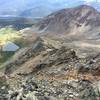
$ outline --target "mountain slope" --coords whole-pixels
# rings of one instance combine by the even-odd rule
[[[93,34],[100,35],[100,33],[98,34],[100,26],[100,13],[90,6],[83,5],[78,7],[61,10],[48,16],[43,20],[39,23],[40,29],[41,30],[45,32],[60,33],[65,33],[73,35],[75,34],[74,38],[63,35],[62,34],[58,35],[55,34],[51,35],[43,33],[44,34],[35,34],[34,31],[30,31],[34,34],[29,34],[30,32],[26,29],[27,31],[25,35],[23,34],[23,38],[21,38],[21,39],[23,43],[23,39],[31,41],[28,44],[14,54],[15,55],[2,65],[0,67],[0,99],[3,100],[58,100],[100,100],[100,41],[92,40],[86,40],[82,37],[81,39],[76,39],[77,35],[76,36],[77,33],[82,34],[82,33],[87,34],[91,36],[93,32]],[[20,30],[24,33],[24,30]],[[82,31],[78,30],[81,29]]]
[[[41,38],[37,38],[36,41],[29,46],[17,52],[10,61],[7,62],[3,67],[4,76],[1,75],[0,79],[1,89],[2,91],[3,86],[7,86],[5,85],[10,86],[3,89],[7,92],[0,91],[1,97],[2,98],[8,98],[9,95],[10,100],[12,100],[12,98],[22,98],[22,100],[25,98],[28,100],[28,98],[33,98],[29,100],[40,100],[40,98],[44,100],[46,100],[43,98],[49,98],[49,100],[59,100],[64,99],[66,100],[66,98],[69,100],[87,100],[88,97],[91,100],[100,100],[100,91],[99,87],[100,79],[100,67],[99,69],[100,63],[99,64],[100,59],[100,55],[98,52],[96,55],[92,55],[85,58],[79,58],[75,49],[74,47],[74,49],[67,47],[69,45],[64,46],[61,41],[62,40],[58,41],[57,39],[53,40],[52,38],[42,37]],[[36,97],[38,99],[32,99]],[[8,92],[11,91],[11,93]],[[19,95],[22,94],[24,95]]]
[[[41,30],[47,32],[60,33],[75,34],[88,32],[92,29],[99,28],[100,26],[100,13],[98,11],[91,7],[86,5],[82,5],[74,8],[69,8],[61,10],[51,14],[43,19],[39,24],[39,28],[40,32]]]

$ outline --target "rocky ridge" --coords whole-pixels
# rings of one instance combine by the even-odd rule
[[[61,41],[55,41],[52,39],[45,37],[39,37],[30,46],[23,49],[18,52],[14,56],[11,61],[7,62],[4,66],[3,64],[1,79],[2,79],[1,84],[0,90],[1,97],[0,95],[1,100],[52,100],[99,100],[100,98],[100,70],[99,65],[100,55],[98,52],[96,55],[92,55],[84,58],[80,58],[77,54],[77,53],[74,49],[63,45]]]

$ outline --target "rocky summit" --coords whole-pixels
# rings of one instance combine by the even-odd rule
[[[22,49],[15,54],[11,60],[7,62],[1,67],[0,92],[0,99],[3,100],[100,100],[100,67],[99,69],[100,63],[99,64],[100,59],[100,54],[98,53],[95,54],[91,56],[89,56],[82,58],[78,56],[77,50],[73,49],[72,47],[70,48],[60,41],[50,37],[42,36],[43,37],[38,37],[31,45],[26,48]]]

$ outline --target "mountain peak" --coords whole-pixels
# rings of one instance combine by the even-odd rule
[[[90,8],[94,9],[94,8],[88,5],[81,5],[76,8],[87,8],[92,9]]]
[[[91,6],[87,5],[81,5],[77,7],[76,8],[76,9],[85,10],[96,12],[98,12],[96,9]]]
[[[39,25],[39,30],[44,30],[46,32],[61,33],[74,34],[79,33],[83,33],[92,29],[96,27],[100,27],[100,14],[97,10],[90,6],[86,5],[80,5],[80,6],[72,8],[69,8],[63,9],[59,11],[53,13],[49,15],[42,20]]]

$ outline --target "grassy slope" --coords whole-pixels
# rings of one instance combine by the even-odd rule
[[[6,61],[10,59],[10,56],[11,58],[14,54],[14,52],[1,52],[0,55],[0,65]]]
[[[1,28],[0,31],[0,43],[1,45],[6,43],[8,41],[13,41],[15,39],[20,38],[20,33],[11,28],[7,27],[5,28]]]
[[[6,28],[1,28],[0,31],[0,45],[4,45],[7,41],[11,41],[17,45],[21,48],[28,46],[30,43],[30,39],[22,37],[22,35],[19,31],[13,30],[15,29],[8,27],[4,27]],[[11,58],[15,53],[16,52],[4,52],[0,51],[0,65]]]
[[[4,45],[7,41],[13,41],[19,39],[21,36],[21,34],[17,31],[9,27],[4,27],[6,28],[1,28],[0,31],[0,45]],[[15,52],[4,52],[0,51],[0,64],[1,64],[10,59],[10,57],[12,57],[14,53]]]

